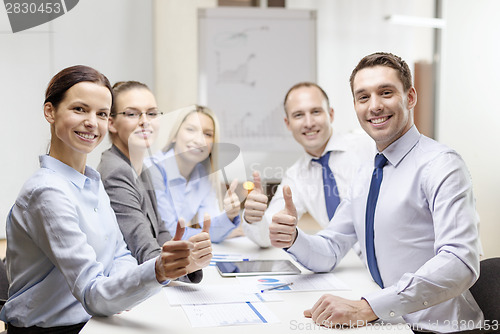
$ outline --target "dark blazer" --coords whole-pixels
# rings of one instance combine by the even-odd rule
[[[115,212],[119,226],[129,249],[138,262],[142,263],[161,254],[161,245],[172,238],[158,212],[156,198],[149,171],[145,170],[138,176],[132,166],[129,159],[114,145],[109,149],[103,152],[100,163],[97,169],[100,173],[102,181],[110,199],[112,208]],[[196,282],[202,281],[202,270],[189,274],[187,281]]]

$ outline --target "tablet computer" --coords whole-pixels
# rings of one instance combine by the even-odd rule
[[[301,273],[300,269],[295,266],[290,260],[253,260],[251,261],[243,261],[221,262],[216,262],[216,266],[221,276],[244,276],[267,275],[299,274]]]

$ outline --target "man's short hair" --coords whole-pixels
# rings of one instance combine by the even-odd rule
[[[352,94],[354,95],[353,84],[354,79],[357,73],[361,70],[365,68],[379,66],[384,66],[389,67],[395,69],[398,73],[403,86],[404,91],[407,92],[412,86],[412,75],[408,65],[401,57],[395,55],[390,53],[381,52],[377,52],[372,54],[368,55],[361,59],[357,66],[356,66],[352,72],[349,80]]]
[[[328,106],[330,105],[329,100],[329,99],[326,93],[318,84],[311,82],[299,82],[291,87],[288,91],[285,96],[284,102],[283,102],[285,114],[288,116],[286,110],[286,103],[291,92],[299,88],[306,87],[314,87],[318,88],[326,100]]]

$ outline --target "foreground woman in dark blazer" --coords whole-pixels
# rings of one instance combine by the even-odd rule
[[[156,199],[149,172],[143,169],[143,160],[159,130],[159,117],[161,113],[158,109],[154,95],[145,84],[134,81],[116,83],[113,88],[114,100],[109,121],[109,133],[112,143],[112,147],[103,153],[98,169],[101,174],[104,186],[110,198],[112,207],[116,214],[118,223],[128,246],[133,256],[141,263],[158,256],[164,243],[172,238],[160,216],[157,209]],[[209,264],[211,257],[211,244],[208,232],[209,225],[205,230],[189,239],[193,243],[194,247],[191,253],[191,262],[188,268],[188,276],[182,279],[193,282],[200,282],[203,273],[200,269]],[[183,230],[176,231],[181,239]]]

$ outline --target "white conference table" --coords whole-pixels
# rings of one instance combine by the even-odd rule
[[[324,293],[330,293],[341,297],[358,300],[364,293],[379,289],[378,285],[373,281],[364,265],[352,250],[332,272],[353,289],[349,291],[331,291],[293,292],[279,293],[283,300],[265,303],[279,319],[281,323],[194,328],[180,306],[170,307],[164,289],[129,311],[110,317],[93,317],[82,330],[81,333],[102,333],[111,334],[118,333],[122,334],[131,333],[201,333],[205,334],[216,333],[253,333],[257,331],[261,334],[270,333],[293,333],[314,332],[327,330],[334,331],[339,329],[327,329],[317,325],[310,319],[303,317],[303,311],[310,308]],[[278,248],[261,249],[244,236],[226,240],[222,243],[213,245],[213,254],[238,254],[255,259],[292,259],[287,253]],[[342,333],[375,331],[379,333],[412,333],[401,317],[393,323],[389,324],[374,323],[370,326],[350,329],[341,329]],[[236,278],[220,276],[215,267],[211,266],[204,269],[204,278],[200,284],[221,285],[240,284]],[[297,264],[304,274],[310,272]]]

